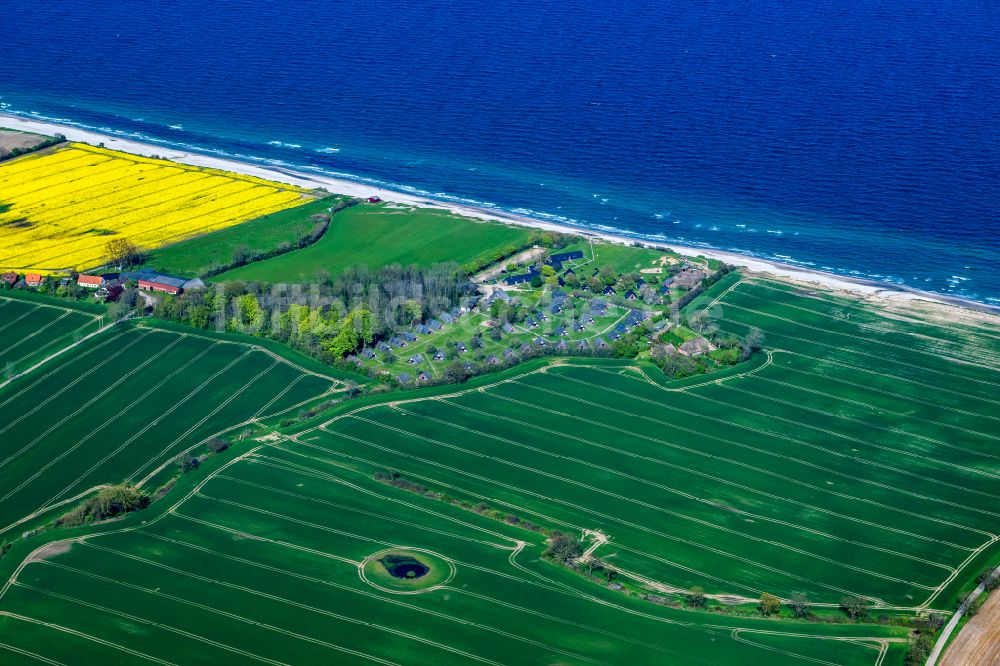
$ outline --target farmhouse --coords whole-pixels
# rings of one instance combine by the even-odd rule
[[[182,292],[184,287],[188,280],[183,278],[155,273],[144,273],[139,273],[138,280],[138,288],[143,290],[176,295]]]
[[[402,337],[408,342],[413,342],[417,341],[417,337],[414,333],[407,331],[402,334]]]
[[[25,283],[30,287],[37,287],[44,283],[45,278],[42,275],[38,274],[30,273],[25,276]]]
[[[506,348],[502,353],[502,355],[504,359],[508,359],[514,356],[515,353],[513,349],[509,348]]]
[[[634,301],[638,298],[635,292],[631,290],[628,290],[625,294],[625,299],[630,301]]]
[[[613,287],[612,286],[608,286],[603,291],[604,295],[609,296],[614,295],[617,293]]]
[[[14,272],[7,272],[2,275],[2,281],[9,285],[14,285],[18,280],[18,274]]]
[[[441,351],[437,351],[433,356],[433,360],[437,361],[441,361],[445,359],[445,354]]]
[[[713,347],[709,341],[703,337],[699,337],[688,341],[680,345],[679,350],[681,353],[689,356],[697,356],[711,351]]]
[[[421,354],[417,354],[412,356],[408,359],[408,363],[413,364],[418,364],[423,362],[423,358]]]
[[[421,324],[414,327],[417,334],[423,335],[427,335],[432,333],[432,331],[427,325]]]
[[[419,382],[425,382],[429,381],[430,377],[427,373],[422,371],[417,375],[416,380]]]
[[[104,278],[100,276],[84,275],[82,274],[78,276],[77,283],[79,286],[87,288],[96,289],[102,286],[104,282]]]

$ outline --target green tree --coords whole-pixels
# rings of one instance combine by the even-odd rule
[[[870,612],[870,603],[865,598],[854,596],[841,598],[840,609],[850,618],[856,620],[861,620],[867,618]]]
[[[780,600],[775,596],[766,592],[761,595],[758,607],[763,616],[769,616],[779,614],[781,604]]]
[[[706,607],[707,603],[703,588],[699,586],[693,586],[685,596],[685,604],[691,608],[702,608]]]

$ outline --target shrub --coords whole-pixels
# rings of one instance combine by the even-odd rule
[[[105,487],[101,489],[96,496],[86,500],[74,510],[66,514],[55,521],[55,525],[70,527],[112,518],[145,508],[150,504],[150,498],[145,493],[129,483]]]

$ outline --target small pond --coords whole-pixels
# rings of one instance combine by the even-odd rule
[[[429,573],[430,568],[415,558],[409,556],[389,554],[378,560],[393,577],[403,579],[414,579],[419,578]]]

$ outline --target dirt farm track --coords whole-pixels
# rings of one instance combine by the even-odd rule
[[[944,666],[986,666],[1000,663],[1000,594],[992,594],[975,617],[969,621],[945,652],[940,664]]]

